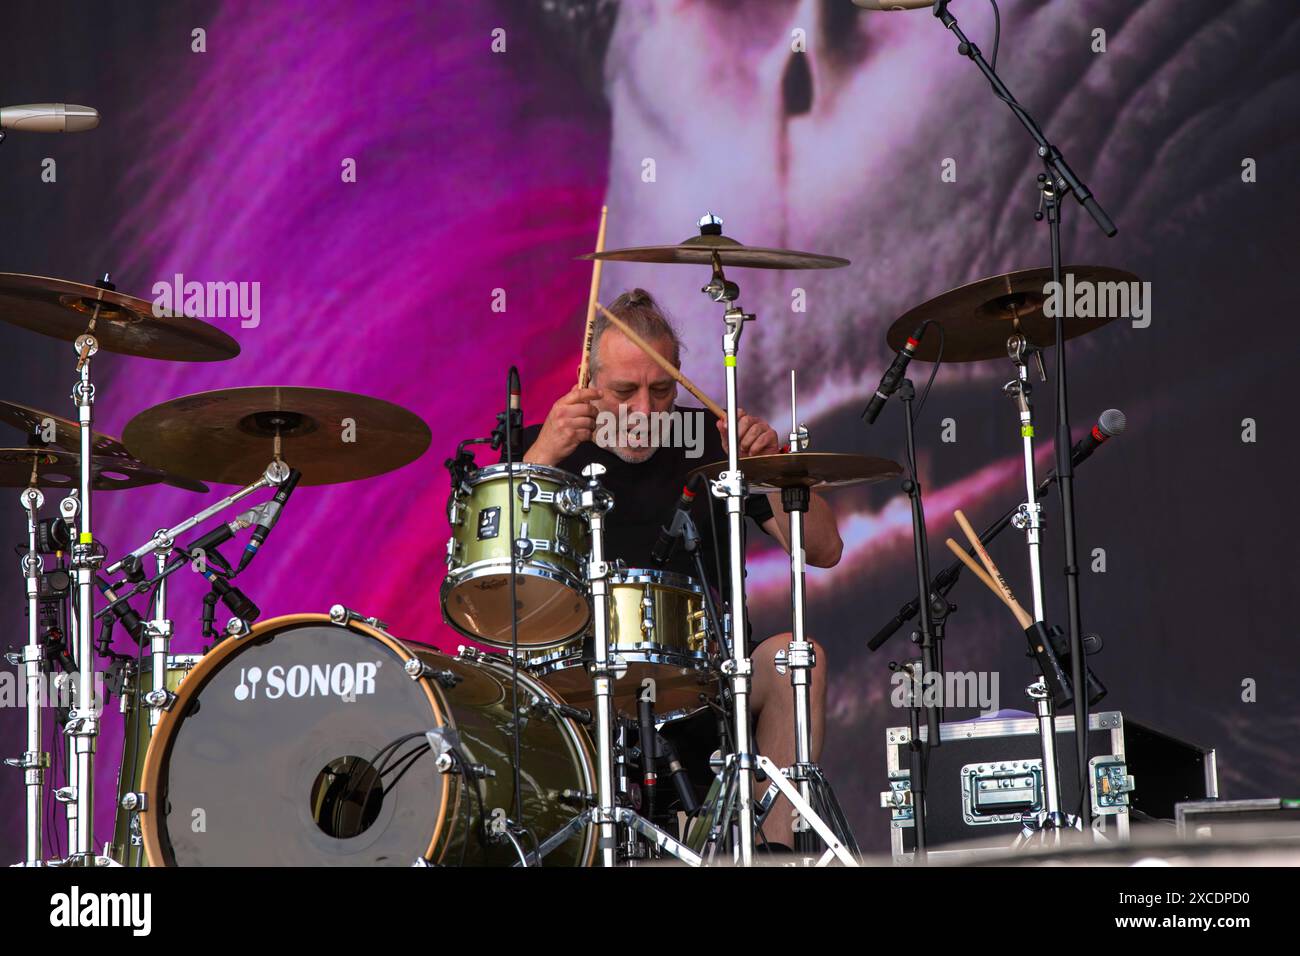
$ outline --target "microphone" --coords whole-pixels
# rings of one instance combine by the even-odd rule
[[[258,515],[253,533],[242,554],[235,574],[242,572],[255,556],[277,522],[281,512],[301,477],[300,470],[291,469],[286,479],[281,483],[272,499],[252,511]]]
[[[883,409],[889,397],[896,391],[919,344],[925,328],[924,322],[907,340],[882,378],[880,385],[872,397],[862,416],[867,424],[873,424]]]
[[[143,622],[138,613],[124,601],[112,605],[111,612],[122,624],[132,638],[138,644],[144,644],[143,627]],[[107,580],[96,576],[96,583],[101,592],[109,602],[116,602],[119,598]]]
[[[899,11],[932,7],[935,0],[851,0],[855,5],[864,9],[884,12]]]
[[[1126,417],[1122,411],[1112,408],[1105,411],[1100,415],[1098,421],[1089,432],[1074,445],[1071,452],[1071,460],[1073,464],[1078,464],[1087,459],[1094,451],[1111,438],[1123,433],[1127,425]]]
[[[93,129],[99,125],[100,117],[96,109],[80,105],[40,103],[0,108],[0,128],[42,133],[78,132]]]
[[[229,540],[239,531],[254,523],[257,513],[257,509],[250,509],[231,521],[220,525],[182,549],[192,560],[196,551],[204,552],[205,559],[210,556],[216,556],[221,564],[225,564],[224,559],[215,549],[221,544]]]
[[[521,446],[523,421],[521,406],[521,389],[519,373],[517,367],[511,366],[509,373],[508,385],[509,397],[509,419],[507,436],[509,440],[512,460],[519,460],[524,452]]]
[[[698,476],[684,485],[669,523],[662,527],[651,552],[652,560],[660,566],[667,561],[673,549],[675,541],[682,535],[683,525],[688,516],[696,495],[691,489]]]
[[[202,571],[203,576],[211,583],[213,589],[219,596],[222,602],[235,616],[247,622],[251,622],[260,617],[261,611],[245,594],[212,571]]]

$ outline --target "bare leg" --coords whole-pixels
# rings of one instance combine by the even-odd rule
[[[790,767],[795,760],[794,699],[789,673],[777,674],[774,662],[775,653],[787,648],[792,636],[788,632],[774,636],[756,647],[751,655],[754,668],[751,713],[754,723],[757,752],[770,758],[778,767]],[[820,757],[824,732],[827,654],[823,647],[813,640],[816,664],[812,671],[811,688],[812,735],[811,756],[815,763]],[[793,846],[793,807],[784,797],[779,797],[766,819],[762,831],[768,841]],[[756,799],[764,794],[770,784],[760,782],[755,789]]]

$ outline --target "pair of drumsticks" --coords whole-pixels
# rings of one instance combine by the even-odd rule
[[[1010,587],[1000,572],[972,527],[961,510],[955,510],[954,517],[982,563],[982,568],[953,538],[946,538],[946,545],[976,577],[984,583],[1011,611],[1022,628],[1027,629],[1032,626],[1033,620],[1016,599]]]
[[[578,387],[588,388],[590,377],[590,357],[596,312],[600,312],[632,342],[669,374],[674,380],[705,405],[707,409],[719,419],[725,420],[726,412],[630,327],[598,302],[603,260],[597,259],[593,261],[593,271],[587,310],[583,349],[578,374]],[[607,215],[607,207],[602,207],[595,252],[604,252]]]

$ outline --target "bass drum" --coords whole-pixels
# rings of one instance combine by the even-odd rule
[[[297,615],[267,620],[243,637],[228,639],[203,657],[179,687],[176,702],[160,721],[144,761],[141,830],[150,865],[256,866],[511,865],[520,860],[514,842],[492,836],[494,819],[521,819],[512,808],[512,682],[508,661],[445,655],[431,648],[408,645],[337,607],[329,615]],[[556,699],[538,680],[520,672],[517,698],[527,713],[520,738],[523,823],[539,843],[574,820],[596,788],[589,739],[580,726],[555,712]],[[546,866],[588,866],[594,861],[596,831],[585,825],[542,861]]]

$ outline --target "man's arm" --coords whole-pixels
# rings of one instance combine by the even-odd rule
[[[804,521],[805,556],[808,563],[818,567],[833,567],[840,559],[843,547],[834,513],[824,499],[814,492],[810,496],[810,506]],[[738,442],[740,458],[779,453],[780,444],[776,431],[767,423],[738,409]],[[789,554],[789,517],[781,505],[780,494],[775,492],[767,495],[774,515],[761,525],[765,531],[779,542],[785,551]],[[718,426],[725,447],[727,440],[725,421],[720,421]]]
[[[804,537],[806,562],[812,566],[829,568],[837,565],[842,554],[843,546],[834,512],[824,498],[814,492],[810,496],[810,505],[804,519]],[[771,493],[767,496],[773,511],[773,517],[763,523],[764,530],[780,543],[785,552],[790,553],[790,523],[789,514],[783,510],[780,493]]]

